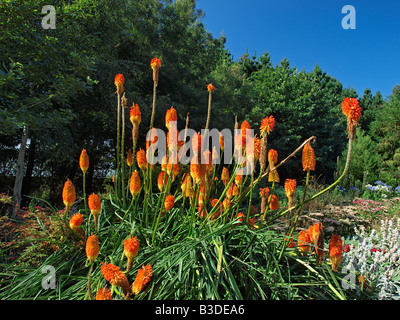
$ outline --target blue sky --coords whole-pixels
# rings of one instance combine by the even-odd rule
[[[299,70],[311,71],[317,64],[326,72],[340,81],[344,87],[353,87],[361,97],[365,88],[370,88],[373,94],[379,90],[385,99],[391,93],[394,86],[400,83],[400,0],[381,0],[377,1],[367,0],[274,0],[197,0],[197,8],[203,10],[205,14],[203,21],[207,30],[217,37],[224,33],[227,39],[226,46],[236,61],[247,50],[250,55],[254,54],[258,57],[266,51],[270,54],[274,65],[279,63],[284,57],[288,58],[292,67],[296,66]],[[342,19],[347,15],[341,11],[344,5],[351,5],[355,7],[356,29],[342,29]]]

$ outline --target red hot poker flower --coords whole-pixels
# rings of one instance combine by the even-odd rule
[[[73,215],[70,220],[69,222],[70,228],[76,231],[79,229],[80,229],[82,222],[83,224],[84,219],[83,215],[80,213],[76,213],[78,214]]]
[[[172,195],[168,195],[165,200],[164,205],[166,213],[167,212],[172,209],[173,205],[174,207],[175,197]]]
[[[167,110],[165,119],[165,123],[168,130],[169,129],[171,120],[172,121],[177,121],[177,113],[175,108],[171,106],[171,108]]]
[[[141,112],[139,107],[138,104],[134,104],[134,102],[130,109],[130,120],[134,127],[135,126],[139,126],[139,125],[141,122]]]
[[[314,171],[316,163],[314,150],[311,145],[309,141],[304,145],[304,146],[302,154],[302,161],[303,171],[311,170]]]
[[[310,248],[310,236],[308,230],[303,230],[299,232],[298,241],[298,249],[301,251],[302,255],[306,255],[309,252]]]
[[[92,235],[87,239],[86,246],[86,254],[90,264],[91,263],[97,258],[97,257],[99,253],[99,244],[98,239],[96,235]]]
[[[296,189],[297,183],[295,179],[286,179],[284,184],[285,192],[288,198],[293,197],[294,194]]]
[[[98,195],[97,195],[93,193],[93,194],[90,195],[88,199],[88,205],[91,212],[94,218],[95,231],[96,230],[98,229],[98,217],[101,211],[101,201]]]
[[[67,180],[64,185],[64,187],[62,193],[63,202],[66,207],[66,211],[68,211],[70,207],[71,208],[75,201],[76,197],[75,188],[70,179],[67,179]]]
[[[133,198],[135,198],[139,193],[141,186],[139,173],[135,170],[132,174],[130,181],[130,191]]]
[[[105,287],[103,287],[99,289],[96,296],[96,300],[112,300],[112,297],[111,290]]]
[[[147,156],[145,150],[141,149],[139,149],[136,154],[137,163],[139,168],[143,171],[145,171],[147,169],[148,165],[147,160]]]
[[[114,265],[115,264],[107,263],[102,263],[100,268],[103,276],[110,284],[114,286],[121,287],[125,296],[129,295],[130,288],[128,280],[124,272],[121,271],[119,267]]]
[[[88,169],[89,165],[89,158],[86,150],[84,149],[83,149],[80,156],[79,163],[81,169],[84,174],[85,174]]]
[[[268,117],[264,117],[266,118],[262,119],[260,129],[261,133],[261,137],[263,137],[267,134],[270,134],[274,128],[275,124],[275,119],[272,115]]]
[[[162,64],[160,59],[156,57],[154,57],[151,61],[151,63],[150,64],[152,69],[155,70],[153,69],[157,69],[161,68],[161,66]]]
[[[135,237],[131,236],[130,238],[124,240],[124,254],[127,258],[127,268],[126,272],[128,272],[132,269],[133,263],[134,258],[137,256],[139,249],[139,240]]]
[[[211,83],[207,85],[207,88],[208,92],[212,93],[216,90],[215,86],[211,85],[213,84]]]
[[[122,94],[124,90],[124,78],[123,74],[119,73],[115,76],[114,82],[116,86],[117,90],[116,93],[118,94]]]
[[[342,105],[342,110],[345,115],[346,115],[347,119],[347,123],[348,137],[351,138],[353,137],[355,132],[355,128],[361,116],[361,108],[357,99],[355,98],[349,98],[347,97],[343,100]]]
[[[332,264],[332,269],[333,271],[337,271],[342,259],[343,253],[343,247],[342,240],[340,236],[340,235],[333,234],[330,240],[329,245],[329,254],[330,260]]]
[[[147,264],[146,266],[142,265],[142,267],[138,272],[135,281],[132,286],[132,291],[135,295],[139,294],[142,289],[150,282],[153,272],[151,265]]]

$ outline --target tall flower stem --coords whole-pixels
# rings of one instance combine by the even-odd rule
[[[150,123],[150,131],[153,127],[154,123],[155,112],[156,106],[156,92],[157,84],[158,83],[154,82],[153,87],[153,96],[152,111]],[[149,141],[152,141],[152,136],[151,134],[151,140]]]
[[[122,125],[121,144],[120,156],[121,158],[120,162],[121,164],[121,192],[123,203],[124,210],[126,208],[126,204],[125,187],[125,178],[124,180],[125,170],[124,151],[125,130],[125,107],[124,105],[121,109],[122,121]]]
[[[208,105],[207,118],[206,123],[205,130],[208,130],[209,129],[209,125],[211,113],[211,105],[212,97],[212,93],[211,91],[209,92]]]
[[[116,167],[115,182],[117,194],[117,198],[119,196],[120,188],[120,181],[119,177],[120,173],[120,160],[119,156],[120,152],[120,129],[121,123],[120,125],[121,111],[121,95],[118,91],[117,96],[117,135],[116,156]]]
[[[91,275],[93,268],[93,263],[91,263],[91,266],[89,271],[88,274],[87,290],[88,294],[90,300],[94,300],[93,294],[91,288],[91,283],[90,281]]]
[[[87,200],[86,193],[86,172],[84,172],[83,175],[83,195],[84,199],[85,213],[86,215],[88,212]]]

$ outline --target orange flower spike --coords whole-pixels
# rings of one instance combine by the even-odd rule
[[[320,230],[321,229],[323,228],[322,223],[314,223],[313,225],[308,228],[311,243],[315,244],[314,243],[318,234]]]
[[[162,64],[160,59],[156,57],[154,57],[151,61],[150,66],[151,64],[151,67],[153,70],[158,69],[160,69]]]
[[[227,193],[226,191],[226,196],[229,200],[232,199],[233,195],[233,190],[234,186],[233,182],[228,188]]]
[[[343,244],[340,235],[337,235],[333,234],[330,240],[329,245],[329,254],[330,260],[332,264],[332,269],[333,271],[337,271],[342,259],[343,253]]]
[[[167,172],[170,177],[171,177],[172,181],[174,181],[176,177],[179,173],[179,165],[177,159],[174,164],[171,158],[170,157],[167,167]]]
[[[164,207],[166,212],[170,211],[173,207],[174,206],[175,198],[173,195],[168,195],[165,200],[164,203]]]
[[[126,271],[127,273],[131,271],[133,265],[133,261],[136,256],[137,256],[139,249],[139,240],[135,237],[131,236],[130,238],[124,240],[124,254],[127,258],[127,267]]]
[[[145,150],[141,149],[137,151],[136,156],[138,167],[143,171],[145,171],[146,170],[148,166],[146,154]]]
[[[235,217],[238,218],[238,221],[243,222],[245,218],[245,216],[242,212],[238,212],[237,216]]]
[[[195,184],[199,184],[203,181],[206,174],[206,167],[204,164],[196,163],[197,162],[195,158],[196,157],[193,157],[190,164],[190,174]]]
[[[207,88],[208,92],[212,93],[216,90],[215,86],[211,85],[213,84],[211,83],[207,85]]]
[[[76,195],[75,188],[70,179],[67,179],[67,180],[64,185],[62,193],[63,202],[66,208],[66,212],[67,211],[71,208],[74,203],[76,199]]]
[[[223,167],[221,175],[221,179],[222,181],[225,186],[227,185],[230,179],[230,177],[229,170],[225,167]]]
[[[165,124],[168,130],[169,130],[170,125],[168,124],[172,121],[177,121],[177,114],[176,110],[172,105],[171,108],[167,110],[165,120]]]
[[[269,198],[269,208],[273,211],[277,210],[278,208],[279,210],[279,201],[276,195],[271,195]]]
[[[161,171],[158,176],[157,183],[157,185],[160,191],[164,191],[163,190],[167,183],[168,179],[168,176],[166,180],[165,177],[166,173],[163,171]],[[165,182],[164,184],[164,180],[165,178]]]
[[[138,295],[143,288],[150,282],[153,272],[151,265],[147,264],[146,266],[142,265],[142,267],[138,272],[135,280],[132,286],[132,293],[136,295]]]
[[[233,184],[233,188],[232,192],[233,196],[238,196],[239,194],[239,189],[236,184]]]
[[[116,93],[118,94],[122,94],[124,90],[124,84],[125,80],[123,74],[119,73],[115,76],[114,82],[117,90]]]
[[[139,125],[141,122],[141,112],[139,107],[138,104],[134,104],[133,102],[133,104],[130,108],[130,120],[133,126],[139,126]]]
[[[101,265],[100,269],[103,276],[110,284],[114,286],[121,287],[125,296],[129,295],[130,289],[129,283],[127,278],[124,272],[121,271],[119,267],[114,265],[115,264],[107,263],[101,263]]]
[[[69,222],[70,228],[76,232],[81,228],[81,224],[83,223],[84,219],[83,215],[81,213],[77,213],[71,217]]]
[[[264,198],[268,197],[269,193],[269,188],[267,187],[263,188],[260,188],[260,192],[259,193],[262,198],[264,197]]]
[[[271,163],[276,164],[278,160],[278,152],[276,150],[272,149],[271,148],[268,152],[268,158],[269,162],[273,162]]]
[[[272,115],[268,117],[264,117],[266,118],[262,119],[260,129],[262,138],[268,134],[270,134],[273,130],[275,126],[275,120],[273,116]]]
[[[99,289],[96,296],[96,300],[112,300],[112,295],[111,290],[105,287],[103,287]]]
[[[242,176],[243,178],[242,173],[242,169],[239,169],[234,179],[236,184],[239,187],[242,183],[242,179],[243,181]]]
[[[139,174],[136,169],[133,173],[132,171],[132,176],[131,176],[129,188],[130,188],[130,192],[133,198],[135,198],[139,193],[141,186],[140,178]]]
[[[93,263],[94,261],[97,257],[99,253],[99,244],[98,239],[96,235],[92,235],[87,239],[86,246],[86,254],[89,261],[89,263]]]
[[[161,161],[161,170],[165,172],[167,172],[167,157],[166,155],[164,156],[163,157]]]
[[[88,199],[88,205],[91,212],[94,218],[95,231],[96,230],[98,229],[98,217],[100,213],[101,209],[101,201],[98,195],[97,195],[93,193],[93,194],[90,195]]]
[[[279,175],[276,169],[274,171],[275,165],[278,161],[278,154],[276,150],[272,149],[270,149],[268,153],[268,160],[270,168],[270,172],[268,177],[268,181],[271,182],[275,182],[279,183],[280,181]]]
[[[223,207],[225,208],[229,208],[231,205],[231,200],[227,198],[226,197],[223,201]]]
[[[89,158],[86,150],[84,148],[81,152],[79,162],[80,167],[83,173],[85,174],[88,169],[89,165]]]
[[[247,130],[251,130],[251,127],[249,122],[248,121],[244,120],[241,125],[241,132],[242,136],[247,136],[246,132]]]
[[[210,219],[213,220],[219,217],[222,212],[224,208],[223,207],[223,202],[221,201],[218,205],[218,206],[212,218]],[[211,203],[212,207],[215,207],[217,205],[218,199],[212,199]]]
[[[219,133],[219,137],[220,149],[223,150],[224,150],[224,144],[225,140],[224,142],[224,137],[221,133],[220,131]]]
[[[311,145],[309,141],[304,145],[302,155],[302,161],[303,171],[311,170],[314,171],[316,163],[314,150]]]
[[[343,100],[342,105],[342,110],[345,115],[346,115],[347,119],[347,126],[348,134],[349,138],[354,136],[355,131],[355,127],[357,124],[361,116],[361,108],[357,99],[355,98],[349,98],[347,97]]]
[[[157,87],[158,84],[159,76],[159,69],[160,69],[162,64],[160,59],[156,57],[154,57],[151,61],[150,65],[153,70],[153,79],[154,83]]]
[[[131,167],[133,164],[133,158],[132,149],[129,149],[127,154],[126,161],[128,166]]]
[[[200,185],[198,199],[198,203],[199,205],[203,205],[203,204],[205,197],[206,193],[206,189],[205,180],[203,180]]]
[[[210,150],[206,150],[203,152],[203,156],[202,163],[204,163],[206,172],[206,175],[210,175],[213,169],[212,154]]]
[[[296,189],[297,183],[295,179],[286,179],[285,182],[284,186],[285,192],[288,198],[293,197],[294,194]]]
[[[310,236],[308,230],[303,230],[299,232],[298,241],[298,249],[301,251],[302,255],[306,255],[309,252],[310,248],[310,241],[311,243]]]

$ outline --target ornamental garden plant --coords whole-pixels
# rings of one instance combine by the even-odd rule
[[[164,115],[157,111],[157,90],[161,85],[162,61],[156,57],[151,60],[148,75],[154,81],[150,123],[145,149],[137,147],[141,121],[141,106],[125,97],[124,85],[127,80],[122,73],[115,76],[117,123],[115,133],[117,137],[115,166],[111,185],[104,194],[86,194],[85,181],[91,155],[83,148],[78,160],[83,179],[74,181],[67,179],[60,193],[64,208],[57,208],[42,198],[41,205],[21,212],[20,221],[29,221],[23,228],[14,221],[4,219],[2,252],[3,258],[0,297],[4,299],[123,300],[141,300],[188,299],[192,300],[329,299],[359,299],[392,298],[398,295],[396,266],[398,262],[398,223],[381,221],[382,237],[359,229],[352,239],[333,231],[328,232],[321,220],[300,228],[299,217],[305,213],[302,207],[337,188],[349,169],[356,126],[362,114],[357,98],[345,98],[342,103],[342,111],[347,120],[348,146],[345,168],[336,181],[313,194],[309,190],[310,174],[318,165],[313,144],[318,137],[311,136],[298,146],[293,146],[293,153],[283,155],[269,147],[269,135],[275,128],[276,117],[267,113],[258,126],[237,118],[234,135],[215,133],[211,127],[212,98],[219,90],[211,83],[203,86],[208,93],[208,112],[204,119],[204,131],[192,132],[188,114],[185,128],[177,128],[177,111],[172,105]],[[279,169],[290,161],[301,161],[305,180],[287,179],[280,181]],[[50,265],[54,271],[54,287],[49,286],[43,272]],[[165,128],[154,128],[154,117],[165,117]],[[132,129],[131,139],[125,139],[128,120]],[[76,184],[82,184],[82,195],[76,192]],[[129,119],[124,118],[129,105]]]

